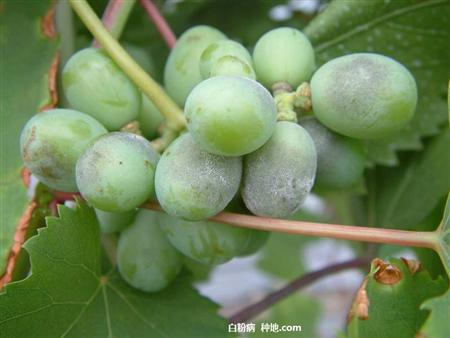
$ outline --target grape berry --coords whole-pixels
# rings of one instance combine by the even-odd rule
[[[73,109],[55,109],[33,116],[22,129],[20,144],[23,161],[37,179],[52,189],[67,192],[78,192],[95,210],[101,231],[105,233],[120,232],[117,251],[118,269],[124,280],[137,289],[148,292],[162,291],[174,279],[187,259],[206,265],[221,264],[235,257],[253,254],[267,241],[269,233],[207,220],[224,210],[270,217],[288,218],[298,211],[312,189],[331,190],[353,189],[362,179],[366,163],[364,139],[384,138],[405,127],[413,116],[417,102],[417,87],[414,79],[407,69],[393,59],[377,54],[363,53],[347,55],[327,62],[316,71],[314,50],[306,36],[298,30],[285,27],[269,31],[258,40],[251,55],[243,45],[231,40],[212,26],[198,26],[185,31],[171,52],[164,68],[164,86],[173,100],[184,108],[187,130],[171,130],[178,137],[168,145],[160,157],[150,142],[170,126],[155,106],[134,84],[102,49],[86,48],[74,54],[65,65],[62,80],[66,97]],[[312,114],[301,113],[297,124],[295,103],[288,101],[298,85],[311,89]],[[125,46],[148,73],[156,70],[146,52],[133,46]],[[157,200],[166,213],[137,209],[150,199]],[[273,95],[268,91],[277,88]],[[285,90],[281,96],[278,88]]]

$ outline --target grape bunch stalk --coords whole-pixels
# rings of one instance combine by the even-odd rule
[[[123,71],[123,65],[111,58],[108,44],[100,43],[103,47],[90,47],[76,52],[65,65],[62,76],[64,93],[70,106],[37,114],[23,127],[20,143],[23,162],[36,178],[53,190],[79,194],[94,208],[103,233],[120,232],[117,250],[117,263],[120,274],[133,287],[148,292],[163,290],[175,278],[187,259],[208,265],[222,264],[237,256],[249,255],[259,250],[267,240],[269,232],[230,225],[208,219],[225,210],[244,214],[286,219],[298,212],[312,189],[339,190],[354,188],[361,181],[367,163],[364,140],[387,137],[406,127],[413,116],[417,105],[417,87],[413,76],[403,65],[386,56],[370,53],[345,54],[317,68],[314,50],[308,39],[300,30],[288,27],[273,29],[260,37],[251,54],[246,47],[211,26],[194,26],[182,34],[168,57],[164,71],[164,87],[173,103],[164,105]],[[165,213],[141,209],[141,205],[149,201],[158,202]],[[175,120],[176,105],[184,108],[184,116]],[[137,52],[125,47],[140,62]]]

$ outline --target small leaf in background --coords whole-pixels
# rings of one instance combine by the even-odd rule
[[[28,119],[44,107],[54,103],[49,90],[49,82],[53,75],[48,73],[56,54],[57,40],[48,37],[51,32],[51,16],[49,12],[52,1],[16,1],[8,0],[2,1],[0,10],[1,20],[1,33],[0,46],[2,53],[0,60],[0,67],[2,71],[2,89],[0,93],[0,101],[2,105],[0,129],[1,138],[0,187],[0,276],[4,275],[7,259],[14,241],[14,234],[20,219],[26,208],[28,201],[21,177],[20,172],[23,165],[19,149],[19,137],[21,129]]]
[[[410,338],[416,335],[427,316],[427,312],[420,309],[420,305],[427,299],[442,294],[449,287],[442,277],[433,281],[426,270],[422,270],[418,261],[411,261],[392,259],[388,264],[376,258],[372,263],[372,268],[362,287],[358,292],[350,314],[350,320],[348,328],[348,338]]]
[[[389,138],[367,142],[369,158],[372,162],[387,165],[397,165],[398,161],[396,154],[396,150],[421,150],[421,137],[438,133],[440,125],[444,124],[447,117],[446,91],[448,79],[450,75],[450,49],[448,45],[450,38],[450,8],[448,0],[401,0],[389,1],[381,0],[359,1],[335,0],[304,29],[315,48],[319,66],[331,59],[350,53],[359,52],[376,52],[393,58],[405,65],[414,74],[419,90],[419,101],[415,117],[406,129]]]
[[[144,336],[165,337],[226,337],[227,327],[226,321],[217,315],[217,306],[199,295],[190,285],[190,279],[183,273],[171,286],[161,292],[151,294],[138,291],[128,286],[113,269],[108,274],[101,274],[102,253],[100,243],[100,233],[94,212],[83,203],[79,203],[74,211],[64,206],[59,208],[60,218],[48,218],[47,227],[39,230],[39,234],[28,241],[25,246],[30,255],[32,268],[32,274],[24,280],[6,285],[4,292],[0,294],[0,331],[3,337],[54,337],[61,336],[84,337],[140,337]],[[57,321],[48,320],[56,317]]]
[[[434,338],[450,337],[450,328],[449,324],[450,312],[450,289],[446,293],[438,297],[429,299],[422,304],[421,309],[423,309],[431,311],[428,317],[420,330],[420,334],[415,337]]]
[[[375,197],[374,211],[376,216],[374,224],[383,227],[420,230],[415,228],[436,206],[442,197],[446,195],[450,189],[450,132],[448,130],[431,139],[424,150],[403,163],[399,168],[389,168],[381,167],[377,168],[375,189],[369,192]]]

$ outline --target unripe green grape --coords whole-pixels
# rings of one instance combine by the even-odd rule
[[[235,76],[240,76],[249,78],[255,81],[256,75],[253,69],[250,65],[238,58],[234,56],[223,56],[212,65],[210,72],[210,77],[218,76],[222,75]]]
[[[100,227],[102,233],[107,233],[120,232],[133,222],[136,214],[136,210],[134,209],[129,211],[117,213],[104,211],[99,209],[94,208]]]
[[[227,76],[216,76],[203,81],[194,88],[186,101],[185,112],[189,130],[195,140],[203,149],[215,154],[229,156],[240,156],[251,152],[262,146],[272,135],[276,122],[276,108],[272,96],[265,88],[255,81],[243,77]]]
[[[240,255],[249,242],[252,230],[245,228],[232,226],[210,221],[204,221],[192,222],[184,220],[165,214],[160,214],[160,224],[171,244],[184,255],[198,262],[209,265],[222,264],[236,256]]]
[[[137,87],[132,82],[103,50],[94,48],[86,48],[73,55],[66,64],[63,70],[62,82],[65,94],[71,106],[76,109],[93,116],[109,130],[117,130],[136,118],[140,109],[141,103],[141,94]]]
[[[277,123],[274,133],[267,143],[259,149],[244,158],[244,170],[242,196],[247,207],[252,213],[262,216],[285,217],[294,213],[300,208],[311,189],[314,182],[317,163],[317,157],[314,143],[305,129],[295,123],[282,121]]]
[[[150,53],[145,49],[130,43],[124,42],[126,43],[121,43],[122,46],[139,65],[148,73],[154,78],[156,73],[156,67]]]
[[[118,243],[117,250],[117,261],[119,272],[126,282],[137,289],[147,292],[154,292],[162,290],[170,284],[175,278],[179,272],[182,266],[182,257],[170,243],[159,226],[156,213],[148,210],[139,210],[135,220],[132,224],[121,233]]]
[[[255,253],[261,249],[266,243],[270,235],[270,232],[251,229],[250,237],[248,242],[244,249],[240,254],[239,256],[246,256],[251,255]]]
[[[313,140],[317,151],[317,169],[315,185],[327,189],[342,189],[349,188],[357,183],[362,177],[365,165],[365,154],[364,147],[360,140],[353,139],[339,135],[328,129],[317,121],[314,117],[306,117],[299,120],[300,125],[305,128]]]
[[[201,74],[204,79],[208,78],[212,76],[211,71],[214,65],[222,58],[226,56],[233,57],[232,60],[237,60],[248,68],[252,70],[252,60],[250,54],[245,47],[238,43],[232,40],[220,40],[210,44],[202,53],[200,59],[199,65]],[[223,75],[241,75],[239,74],[220,74]]]
[[[232,158],[211,154],[199,148],[188,132],[181,136],[170,145],[163,154],[157,166],[155,180],[157,198],[164,210],[171,215],[191,221],[206,219],[222,211],[235,195],[239,188],[242,171],[242,159],[237,157]]]
[[[140,112],[138,116],[137,121],[139,122],[139,126],[143,136],[144,136],[148,139],[154,139],[158,134],[158,129],[160,125],[164,119],[160,112],[152,102],[147,96],[143,94],[142,97],[142,104]]]
[[[175,101],[178,105],[183,106],[188,95],[195,85],[202,81],[199,65],[201,55],[204,49],[211,43],[215,41],[226,39],[226,36],[218,30],[212,27],[203,25],[191,28],[184,32],[177,41],[168,58],[164,71],[164,84],[169,94]]]
[[[105,211],[118,212],[124,212],[134,209],[151,197],[154,193],[154,175],[159,156],[147,140],[140,136],[134,134],[122,132],[113,132],[100,137],[88,148],[78,161],[76,168],[76,179],[79,190],[83,197],[94,207]]]
[[[300,31],[296,29],[287,27],[282,27],[270,31],[263,35],[256,43],[253,53],[253,64],[258,80],[268,88],[272,88],[275,83],[283,81],[289,83],[292,87],[296,87],[302,83],[309,80],[316,67],[315,62],[315,54],[312,46],[307,37]]]
[[[20,141],[21,154],[25,165],[39,180],[51,188],[56,190],[68,192],[77,192],[77,187],[75,177],[75,168],[78,159],[88,147],[91,141],[103,134],[107,132],[104,126],[90,116],[74,110],[68,109],[54,109],[42,113],[38,113],[28,121],[21,132]]]
[[[388,57],[377,54],[365,53],[358,53],[344,56],[331,60],[319,68],[312,78],[311,83],[312,102],[314,113],[320,122],[337,133],[356,138],[367,139],[385,137],[406,126],[413,116],[416,108],[417,100],[417,87],[413,76],[403,65]]]

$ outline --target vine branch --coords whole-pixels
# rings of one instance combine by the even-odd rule
[[[136,0],[110,0],[103,14],[102,19],[103,24],[106,29],[110,32],[111,36],[117,39],[120,37],[125,26],[129,16],[135,4]],[[92,46],[97,48],[101,46],[100,45],[95,38],[92,43]]]
[[[86,0],[69,0],[70,4],[81,20],[99,43],[114,61],[127,75],[149,98],[163,115],[166,119],[167,127],[175,131],[178,131],[184,128],[186,123],[183,113],[176,103],[171,99],[161,86],[150,77],[133,59],[115,39],[111,35],[94,12]]]
[[[296,291],[309,285],[323,277],[348,269],[363,267],[370,263],[370,259],[366,258],[357,258],[348,261],[328,266],[319,270],[314,271],[301,276],[299,278],[295,279],[283,287],[269,294],[261,300],[244,308],[228,318],[230,323],[241,323],[245,322],[268,309],[273,305]]]
[[[436,250],[437,237],[436,232],[426,232],[379,228],[356,226],[333,224],[277,219],[248,215],[226,212],[222,212],[212,217],[211,216],[210,220],[236,226],[244,227],[273,232],[280,232],[318,237],[326,237],[356,241],[391,244],[405,246],[421,247],[430,248]],[[155,203],[147,203],[141,206],[142,208],[163,211],[161,207]]]
[[[166,43],[169,48],[173,48],[176,42],[176,37],[165,19],[160,12],[157,7],[152,0],[140,0],[140,3],[152,21]]]

